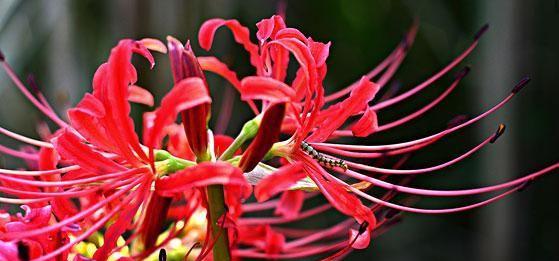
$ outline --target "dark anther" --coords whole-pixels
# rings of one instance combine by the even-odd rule
[[[455,79],[461,79],[465,77],[470,71],[471,70],[470,66],[466,66],[462,69],[457,73],[456,72]]]
[[[161,261],[165,261],[167,260],[167,256],[166,251],[163,247],[161,250],[160,248],[158,260]]]
[[[22,261],[26,261],[30,260],[29,246],[24,243],[25,242],[19,241],[17,244],[18,256]]]
[[[516,191],[520,192],[524,191],[527,187],[533,183],[533,179],[530,179],[525,182],[519,185],[518,190]]]
[[[478,30],[474,36],[474,40],[476,41],[488,30],[489,26],[489,24],[485,24],[483,27]]]
[[[498,128],[494,136],[491,138],[490,143],[494,143],[504,132],[506,127],[504,124],[499,124]]]
[[[359,235],[363,234],[367,229],[367,228],[369,225],[370,224],[366,221],[365,221],[361,224],[360,225],[358,232]]]
[[[1,50],[0,51],[0,62],[1,62],[5,61],[5,57]]]
[[[516,85],[512,90],[513,95],[514,94],[518,93],[521,89],[531,81],[531,78],[527,76],[526,76],[519,82]]]

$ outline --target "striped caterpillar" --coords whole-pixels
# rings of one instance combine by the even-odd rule
[[[339,159],[334,159],[327,156],[319,152],[306,142],[302,141],[300,146],[303,151],[317,161],[321,165],[329,168],[338,167],[342,168],[345,172],[348,168],[348,165],[343,160]]]

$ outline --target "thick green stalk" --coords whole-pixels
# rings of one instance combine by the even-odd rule
[[[224,190],[223,185],[212,185],[207,188],[208,199],[210,219],[213,239],[217,241],[213,247],[213,260],[224,260],[228,261],[231,260],[228,236],[228,231],[220,221],[219,218],[227,214],[224,196]],[[242,146],[242,144],[255,135],[259,127],[261,117],[257,115],[257,117],[245,123],[240,133],[237,137],[221,156],[218,160],[226,161],[233,157],[234,153]]]
[[[219,218],[225,215],[226,211],[224,195],[224,190],[223,185],[210,185],[207,189],[210,218],[213,239],[218,238],[217,239],[213,248],[213,260],[222,260],[227,261],[231,260],[229,245],[228,234],[227,230],[222,223],[224,220],[220,223]]]

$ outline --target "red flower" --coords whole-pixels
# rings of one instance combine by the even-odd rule
[[[325,96],[323,84],[326,75],[330,44],[317,42],[293,28],[288,28],[280,15],[258,22],[257,43],[251,42],[249,30],[234,20],[212,19],[203,24],[199,33],[199,44],[208,51],[212,46],[215,32],[222,26],[229,27],[236,41],[248,51],[256,73],[239,80],[237,75],[215,57],[196,57],[190,47],[169,36],[167,44],[173,77],[173,86],[156,109],[143,115],[143,135],[141,143],[130,114],[130,101],[152,106],[155,101],[149,91],[136,85],[137,73],[130,59],[134,53],[144,56],[153,67],[155,63],[151,51],[167,52],[165,45],[155,39],[123,40],[111,51],[108,61],[100,66],[93,79],[93,90],[68,112],[69,124],[59,117],[37,89],[34,95],[22,83],[0,53],[0,62],[16,86],[33,104],[60,128],[52,134],[44,126],[40,132],[43,140],[35,140],[1,128],[1,133],[32,146],[18,151],[0,145],[0,152],[27,160],[29,170],[0,169],[0,191],[12,197],[0,197],[0,202],[28,206],[26,215],[15,217],[0,213],[0,259],[35,258],[39,260],[64,259],[75,244],[91,240],[90,235],[103,233],[104,244],[97,242],[94,260],[105,260],[125,246],[132,245],[131,259],[141,259],[182,235],[187,226],[178,226],[180,222],[187,223],[198,209],[206,207],[207,228],[202,247],[197,247],[200,242],[192,242],[200,260],[213,253],[215,259],[234,257],[278,259],[330,254],[330,259],[340,259],[353,249],[367,248],[372,238],[379,236],[398,221],[401,212],[440,214],[462,211],[485,205],[523,188],[531,181],[558,168],[559,162],[524,177],[493,186],[461,190],[432,190],[407,186],[410,180],[420,174],[436,171],[455,164],[496,140],[504,131],[504,124],[471,150],[439,165],[417,169],[401,169],[410,153],[415,153],[450,134],[475,123],[503,106],[527,83],[528,79],[522,80],[501,103],[472,119],[458,118],[438,133],[412,141],[382,145],[354,145],[333,142],[340,137],[366,137],[404,124],[431,109],[452,92],[468,72],[468,68],[459,71],[452,83],[439,97],[417,111],[392,122],[382,123],[382,110],[417,94],[457,66],[476,47],[481,34],[477,34],[472,44],[448,65],[424,82],[399,95],[389,89],[383,97],[376,97],[397,70],[414,39],[417,28],[413,26],[393,52],[374,69],[349,86]],[[231,82],[257,116],[246,123],[236,139],[211,133],[207,126],[212,102],[203,70],[214,72]],[[400,193],[424,196],[455,197],[499,192],[498,196],[459,208],[429,209],[410,206],[409,198],[397,204],[391,200]],[[331,208],[349,216],[346,220],[324,229],[291,229],[279,225],[320,215]],[[322,194],[329,203],[310,208],[304,205],[304,200]],[[295,58],[297,66],[294,81],[285,82],[290,57]],[[242,214],[273,209],[273,217],[247,217]],[[369,160],[392,157],[397,162],[392,168]],[[252,192],[252,183],[257,203],[242,203]],[[380,194],[370,191],[371,187],[387,190]],[[161,243],[157,240],[164,230],[166,236]],[[183,127],[175,123],[180,113]],[[174,223],[169,229],[165,227],[169,220]],[[117,241],[123,239],[125,245],[117,245]],[[241,148],[252,139],[245,151]]]
[[[134,235],[140,235],[144,253],[137,253],[144,256],[154,250],[155,239],[162,229],[174,196],[188,196],[188,200],[199,205],[203,196],[197,189],[216,184],[247,187],[241,170],[225,163],[219,164],[209,163],[190,167],[196,163],[178,158],[163,150],[154,151],[162,146],[161,142],[166,135],[170,136],[169,147],[172,152],[191,159],[191,151],[210,153],[207,148],[206,116],[201,130],[196,112],[186,116],[185,129],[196,134],[203,132],[205,136],[186,136],[181,132],[177,132],[174,122],[179,114],[197,108],[203,110],[208,109],[211,101],[203,75],[185,75],[162,100],[161,106],[144,116],[144,144],[140,144],[138,136],[134,131],[134,123],[130,117],[130,101],[152,104],[154,99],[148,91],[136,85],[136,71],[130,60],[133,53],[141,54],[154,66],[154,60],[147,48],[165,52],[165,46],[157,41],[149,39],[140,41],[122,40],[112,51],[107,63],[100,66],[93,79],[93,94],[86,94],[78,105],[68,111],[70,125],[60,119],[52,110],[45,100],[38,100],[28,92],[6,63],[2,63],[10,76],[23,93],[61,127],[49,142],[35,140],[1,129],[3,133],[29,144],[41,147],[39,157],[21,152],[12,153],[23,158],[39,160],[38,171],[23,171],[1,170],[0,180],[11,187],[2,187],[5,192],[23,199],[2,198],[4,202],[20,204],[43,204],[50,201],[59,222],[46,224],[41,227],[27,227],[25,231],[9,229],[2,236],[2,240],[24,240],[44,237],[53,233],[58,233],[67,225],[78,224],[85,230],[73,231],[74,240],[48,248],[38,260],[46,260],[68,252],[73,245],[87,238],[110,221],[114,221],[104,232],[104,244],[95,252],[94,259],[104,260],[115,250],[117,239],[135,223],[141,228],[133,231]],[[197,65],[195,59],[186,49],[182,66]],[[231,140],[219,137],[220,141],[215,144],[221,148]],[[148,213],[160,213],[161,218],[154,221]],[[80,204],[73,203],[69,198],[79,198]],[[134,217],[139,211],[143,217],[136,221]],[[233,202],[240,199],[242,195],[229,199]],[[171,39],[169,45],[175,47],[176,41]],[[155,193],[149,192],[155,182]],[[188,221],[189,215],[181,217]]]
[[[333,94],[324,97],[322,83],[327,71],[326,62],[330,45],[313,41],[295,29],[286,27],[281,17],[275,16],[257,23],[259,45],[250,42],[247,29],[234,20],[211,19],[200,28],[199,40],[203,48],[210,49],[216,29],[224,25],[231,29],[236,41],[242,44],[249,53],[251,62],[256,69],[256,76],[248,76],[241,80],[216,58],[205,58],[202,68],[220,74],[240,90],[242,99],[250,103],[254,100],[262,100],[263,106],[273,103],[287,102],[287,108],[281,131],[291,135],[290,139],[276,143],[268,154],[285,158],[290,162],[273,174],[262,169],[256,169],[248,176],[259,181],[254,191],[258,201],[265,201],[275,194],[287,189],[318,190],[327,198],[330,204],[341,212],[353,217],[361,224],[359,229],[349,229],[349,239],[335,244],[315,245],[304,250],[296,242],[300,240],[310,244],[320,238],[351,227],[351,223],[345,222],[337,226],[310,234],[283,231],[288,235],[299,239],[294,240],[292,248],[288,241],[279,253],[259,252],[258,243],[250,243],[258,248],[240,249],[235,252],[239,256],[258,258],[292,258],[339,250],[332,258],[345,255],[350,248],[365,248],[372,236],[377,236],[394,223],[394,218],[399,216],[397,211],[425,213],[451,213],[485,205],[523,187],[526,182],[558,168],[558,162],[542,170],[518,179],[498,185],[483,188],[452,191],[417,189],[405,185],[414,175],[438,170],[454,164],[475,152],[488,143],[492,143],[504,132],[504,125],[475,148],[445,163],[428,168],[404,170],[396,169],[405,161],[405,157],[392,169],[358,163],[352,159],[371,159],[383,157],[396,157],[418,151],[448,135],[474,123],[503,106],[526,84],[527,80],[521,81],[501,103],[471,120],[455,123],[439,133],[417,140],[395,144],[370,146],[337,144],[328,141],[347,136],[364,137],[396,127],[422,115],[450,94],[468,72],[468,68],[459,72],[450,86],[437,98],[423,108],[394,122],[379,124],[377,115],[379,111],[414,95],[432,84],[459,64],[477,46],[481,33],[477,33],[472,45],[440,71],[421,84],[399,95],[375,100],[375,94],[383,88],[396,71],[413,41],[417,29],[414,25],[399,46],[378,66],[353,84]],[[328,205],[298,212],[304,198],[302,194],[286,191],[280,199],[260,204],[247,204],[243,209],[249,212],[273,208],[284,217],[264,218],[243,218],[238,221],[241,226],[275,224],[288,222],[315,215],[328,209]],[[509,190],[497,196],[481,202],[457,208],[431,210],[411,207],[389,202],[398,192],[426,196],[460,196],[487,193],[504,189]],[[284,81],[290,53],[299,63],[295,80],[289,84]],[[366,192],[372,185],[388,190],[384,196],[376,197]],[[397,184],[384,181],[389,175],[409,175]],[[367,207],[359,198],[372,202]],[[358,183],[349,183],[347,179],[357,179]]]

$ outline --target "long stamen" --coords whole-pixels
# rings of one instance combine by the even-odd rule
[[[379,64],[373,69],[366,74],[365,77],[370,80],[376,76],[380,73],[386,68],[395,62],[396,62],[399,57],[403,60],[403,57],[405,57],[406,52],[411,44],[413,44],[417,30],[417,25],[414,24],[408,32],[406,36],[388,56]],[[358,81],[343,89],[325,97],[325,102],[330,102],[340,98],[350,93],[353,88],[355,87]]]
[[[532,173],[521,178],[495,185],[471,189],[455,190],[437,190],[421,189],[410,187],[397,185],[364,175],[360,173],[350,170],[343,172],[345,175],[364,181],[369,182],[376,186],[386,189],[404,193],[426,196],[445,197],[452,197],[474,195],[492,192],[520,185],[524,183],[535,179],[554,170],[559,168],[559,162],[549,166],[536,172]]]
[[[52,120],[58,125],[62,128],[66,127],[69,125],[57,116],[55,112],[49,109],[35,98],[23,84],[22,82],[15,73],[9,64],[5,60],[3,57],[0,60],[0,62],[5,70],[9,77],[16,86],[33,105],[37,108],[46,116]]]
[[[275,208],[279,203],[280,199],[274,199],[259,203],[256,202],[254,203],[245,203],[242,205],[242,209],[243,213],[247,213],[254,212],[263,211]],[[304,196],[304,200],[309,199],[318,195],[320,194],[318,193],[306,193]]]
[[[276,224],[282,224],[310,217],[323,212],[333,207],[329,203],[321,206],[306,210],[302,212],[298,215],[294,217],[279,217],[247,218],[240,218],[238,222],[239,225],[250,225],[267,224],[271,225]]]
[[[90,183],[102,180],[105,180],[117,177],[121,178],[137,174],[146,171],[145,168],[138,168],[124,171],[95,176],[86,178],[69,180],[67,181],[42,181],[22,179],[8,176],[0,175],[0,180],[5,180],[22,184],[41,187],[59,187],[76,185],[81,184]]]
[[[0,169],[0,174],[8,175],[25,176],[38,176],[45,175],[60,174],[80,169],[81,168],[77,165],[73,165],[71,166],[63,167],[58,169],[50,170],[31,171],[21,170]]]
[[[413,175],[436,171],[445,168],[454,164],[468,157],[479,150],[486,145],[494,142],[496,138],[500,136],[504,132],[504,127],[500,128],[499,127],[499,131],[487,138],[482,142],[467,152],[451,160],[441,164],[432,167],[417,169],[399,170],[401,169],[389,169],[370,166],[349,161],[345,162],[351,167],[363,170],[386,174],[394,174]],[[501,124],[500,126],[505,126]]]
[[[399,102],[408,98],[412,96],[430,85],[439,79],[460,63],[463,60],[475,49],[481,36],[487,29],[487,25],[485,25],[476,35],[472,44],[462,53],[441,70],[432,76],[422,83],[413,88],[406,92],[398,96],[371,106],[371,109],[377,111]]]
[[[470,125],[482,119],[491,114],[502,107],[512,99],[530,80],[530,78],[526,77],[519,82],[513,89],[509,95],[500,102],[494,106],[492,108],[469,120],[440,132],[429,136],[411,141],[405,142],[386,145],[348,145],[344,144],[322,143],[311,143],[312,146],[326,146],[335,148],[351,150],[358,151],[369,151],[388,150],[402,148],[407,147],[437,139],[441,138],[445,136]]]
[[[461,80],[466,76],[469,71],[469,67],[465,67],[457,76],[451,85],[441,94],[435,99],[420,109],[406,116],[392,122],[381,125],[374,132],[377,133],[399,126],[408,122],[422,115],[434,107],[447,97],[458,85]],[[340,136],[353,136],[352,130],[342,130],[338,131],[334,131],[333,135]]]
[[[40,147],[51,148],[53,148],[52,144],[47,142],[41,141],[26,137],[8,130],[1,127],[0,128],[0,133],[1,133],[16,140],[18,140],[28,144]]]
[[[35,161],[39,159],[38,154],[29,153],[12,149],[4,146],[2,145],[0,145],[0,153],[1,153],[19,158],[29,160],[33,160]]]
[[[0,191],[9,194],[22,196],[36,198],[45,198],[45,197],[49,199],[61,197],[68,198],[76,198],[91,194],[93,192],[101,190],[108,190],[120,187],[133,181],[138,177],[133,177],[131,178],[125,179],[118,181],[114,183],[108,183],[103,186],[96,186],[92,188],[88,189],[81,190],[80,188],[73,188],[65,191],[43,192],[21,190],[8,187],[0,186]]]

